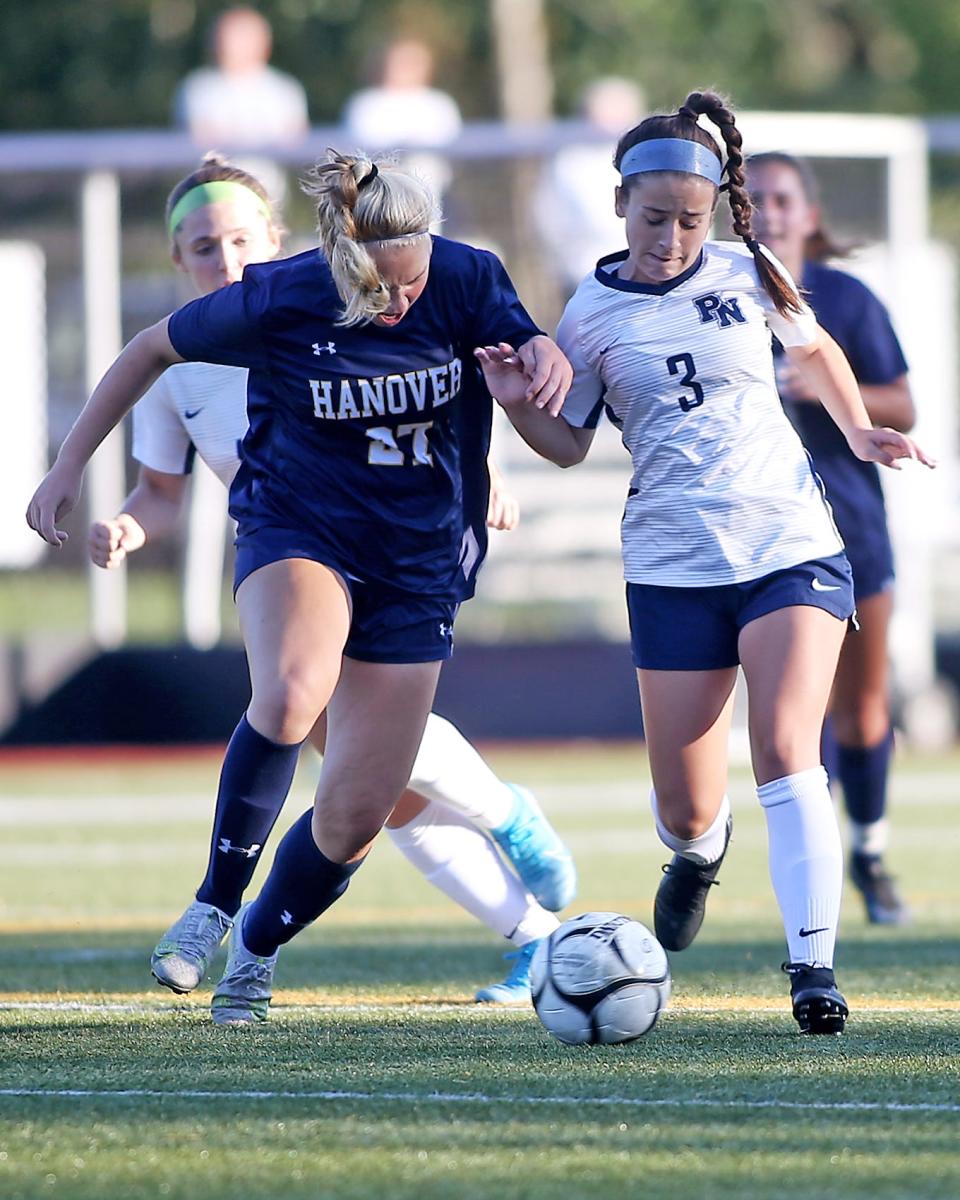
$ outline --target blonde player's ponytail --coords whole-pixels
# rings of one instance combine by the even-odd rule
[[[439,215],[438,203],[426,183],[389,160],[374,161],[362,155],[351,156],[329,149],[325,160],[312,169],[302,188],[315,199],[320,242],[345,309],[337,323],[348,326],[368,321],[388,308],[389,293],[366,246],[386,241],[399,245],[412,244],[429,233],[430,225]]]

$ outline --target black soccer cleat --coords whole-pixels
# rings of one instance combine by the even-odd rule
[[[846,1001],[837,988],[833,970],[799,963],[784,963],[781,968],[790,977],[793,1014],[800,1028],[800,1034],[842,1034],[849,1011]]]
[[[707,896],[711,887],[717,885],[716,877],[725,856],[732,832],[732,816],[727,821],[724,848],[719,858],[711,864],[701,866],[677,854],[663,868],[664,876],[657,891],[654,908],[654,925],[656,936],[664,948],[671,951],[683,950],[693,942],[703,922]]]
[[[897,926],[908,924],[910,920],[910,912],[898,892],[894,879],[888,872],[881,856],[853,852],[850,857],[849,872],[851,881],[863,897],[869,922],[875,924]]]

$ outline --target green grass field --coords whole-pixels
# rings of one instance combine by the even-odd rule
[[[218,761],[172,757],[133,762],[0,763],[0,820],[4,845],[0,911],[0,1198],[205,1198],[484,1198],[609,1197],[865,1198],[960,1197],[960,832],[956,815],[959,759],[902,760],[894,783],[895,867],[916,914],[911,928],[889,931],[866,926],[855,895],[847,895],[837,972],[853,1012],[843,1039],[802,1039],[788,1011],[782,935],[767,876],[763,822],[744,772],[733,776],[736,835],[702,935],[693,949],[673,958],[674,999],[652,1035],[626,1047],[569,1049],[551,1040],[529,1010],[494,1011],[471,1004],[473,990],[503,974],[502,945],[417,877],[386,842],[376,849],[342,903],[282,953],[271,1020],[258,1029],[215,1029],[207,1020],[209,991],[178,1001],[151,983],[147,962],[154,939],[187,902],[202,870]],[[638,750],[575,746],[491,754],[500,773],[533,786],[576,853],[582,882],[575,910],[612,907],[647,921],[664,853],[651,833],[645,764]],[[317,766],[304,763],[284,819],[293,820],[308,804]]]

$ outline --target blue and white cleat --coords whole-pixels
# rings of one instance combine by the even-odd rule
[[[492,984],[477,991],[474,998],[478,1003],[509,1004],[530,1003],[531,997],[530,964],[537,947],[543,939],[535,939],[518,950],[507,953],[504,957],[508,960],[513,960],[513,965],[506,977],[502,982]]]
[[[500,827],[491,831],[493,837],[515,869],[521,881],[542,907],[552,911],[559,911],[571,903],[576,893],[577,881],[576,869],[571,854],[547,819],[530,791],[518,785],[508,784],[515,797],[514,807],[508,820]]]
[[[243,1025],[266,1021],[272,993],[272,983],[278,952],[268,957],[260,957],[251,953],[243,942],[242,931],[243,916],[248,906],[244,906],[237,915],[228,944],[228,956],[223,976],[215,989],[211,1004],[212,1021],[219,1025]]]
[[[195,900],[162,937],[151,955],[151,969],[156,981],[178,994],[185,994],[195,989],[204,977],[211,960],[233,924],[233,920],[215,906]]]

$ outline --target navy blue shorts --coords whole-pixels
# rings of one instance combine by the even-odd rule
[[[335,560],[323,543],[307,534],[276,527],[262,527],[255,532],[237,537],[234,579],[234,593],[246,577],[256,570],[271,563],[300,557],[328,566],[342,578],[349,589],[352,603],[352,621],[343,653],[348,657],[367,662],[399,664],[441,661],[450,658],[453,648],[453,628],[458,602],[442,597],[418,595],[359,580]]]
[[[700,587],[677,587],[628,583],[626,591],[634,663],[637,668],[656,670],[710,670],[737,666],[740,662],[738,644],[741,629],[759,617],[784,608],[801,605],[821,608],[844,621],[852,617],[855,610],[852,575],[846,555],[842,553],[827,558],[813,560],[740,584]]]
[[[845,544],[846,553],[851,566],[856,600],[860,602],[889,589],[895,583],[895,570],[891,541],[885,524],[872,525],[867,523],[861,528],[852,527],[848,524],[842,528],[838,520],[838,527]]]

